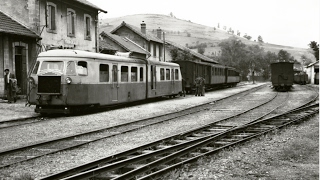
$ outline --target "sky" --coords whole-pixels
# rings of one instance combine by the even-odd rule
[[[102,9],[107,11],[107,14],[100,13],[99,19],[120,17],[129,15],[140,14],[159,14],[168,15],[172,12],[175,17],[180,19],[189,20],[192,22],[216,28],[219,22],[221,28],[224,26],[232,28],[235,32],[240,31],[242,36],[245,34],[252,36],[252,40],[256,40],[260,34],[264,42],[281,45],[304,48],[309,48],[308,44],[312,41],[319,43],[320,9],[320,0],[192,0],[164,0],[160,1],[150,0],[87,0]]]

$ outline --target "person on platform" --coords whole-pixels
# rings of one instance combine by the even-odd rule
[[[8,103],[16,102],[16,91],[17,81],[14,74],[10,73],[9,69],[5,69],[5,75],[4,79],[5,85],[5,89],[8,101]]]

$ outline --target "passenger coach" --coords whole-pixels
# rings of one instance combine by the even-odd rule
[[[130,102],[163,96],[175,96],[182,92],[181,74],[179,64],[147,60],[116,56],[76,50],[52,50],[46,52],[40,53],[33,69],[29,77],[28,103],[32,105],[36,105],[35,112],[42,113],[69,113],[78,108],[92,106],[104,106]]]
[[[218,64],[206,63],[207,62],[185,61],[173,61],[176,63],[180,65],[182,76],[186,82],[186,91],[188,92],[194,91],[195,87],[195,86],[194,82],[197,77],[203,77],[205,80],[205,89],[208,90],[217,87],[224,87],[228,86],[229,87],[236,86],[236,84],[240,82],[240,79],[239,72],[234,68]]]

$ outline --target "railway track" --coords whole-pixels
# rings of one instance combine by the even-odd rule
[[[174,136],[161,141],[152,143],[139,148],[118,154],[86,165],[80,166],[71,170],[63,172],[42,178],[43,179],[99,179],[154,179],[173,169],[194,161],[201,157],[214,154],[221,150],[247,141],[258,136],[260,136],[276,129],[279,129],[294,123],[298,123],[310,117],[319,112],[319,104],[317,103],[312,105],[300,107],[272,117],[265,119],[258,118],[251,122],[236,127],[216,126],[203,129],[200,131],[194,131],[186,136]]]
[[[18,126],[35,123],[40,123],[44,120],[48,121],[51,120],[55,120],[60,117],[61,119],[61,115],[57,115],[43,116],[39,115],[37,116],[24,118],[20,118],[4,121],[0,121],[0,129],[9,128],[16,126]],[[123,105],[124,104],[114,106],[102,107],[95,109],[88,110],[88,109],[82,112],[78,112],[81,114],[79,115],[88,114],[92,114],[102,112],[108,110],[112,110],[121,108],[126,107],[134,106],[139,103],[142,103],[140,102],[132,102],[131,104],[127,104]],[[160,101],[158,100],[160,99],[150,99],[152,100],[148,100],[148,102]],[[243,86],[244,86],[243,83],[242,85],[238,85],[238,87]]]
[[[233,128],[236,128],[236,126],[221,125],[219,122],[225,121],[240,115],[235,115],[235,116],[228,118],[223,119],[212,124],[203,126],[203,127],[195,129],[185,133],[172,136],[166,138],[143,146],[138,148],[133,149],[122,153],[101,159],[97,161],[86,164],[73,169],[62,172],[45,178],[43,179],[59,179],[70,175],[75,172],[79,172],[94,168],[95,167],[103,166],[105,164],[109,164],[120,160],[127,159],[133,156],[140,155],[147,152],[151,150],[159,149],[159,147],[163,147],[170,146],[173,144],[177,144],[177,142],[182,142],[188,140],[196,139],[201,134],[208,134],[213,135],[218,134],[221,132],[227,131]],[[274,111],[277,107],[276,107],[265,113],[265,114],[256,118],[250,121],[252,122],[260,120],[265,116],[269,114]],[[281,98],[282,100],[287,98],[288,93],[280,93],[285,94],[284,98]],[[283,105],[279,102],[278,107]],[[253,111],[249,110],[245,112]],[[312,102],[310,101],[305,104]]]
[[[89,132],[76,134],[74,135],[42,142],[33,144],[26,146],[15,148],[0,152],[0,168],[8,167],[9,166],[38,158],[47,155],[74,148],[93,142],[121,134],[139,129],[144,127],[171,120],[176,118],[181,117],[200,112],[204,110],[213,107],[212,102],[208,102],[194,107],[172,113],[162,115],[150,118],[138,120],[136,121],[123,124],[116,126],[94,130]],[[231,99],[235,96],[237,96],[237,99],[242,98],[253,92],[254,92],[262,88],[266,85],[251,89],[247,91],[243,92],[215,101],[215,103],[224,99]],[[234,115],[235,116],[241,114],[241,112]]]

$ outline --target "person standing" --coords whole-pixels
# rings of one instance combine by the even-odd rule
[[[5,88],[7,95],[8,103],[16,102],[16,91],[15,86],[17,82],[16,83],[15,75],[11,73],[10,73],[9,69],[5,69],[5,75],[4,80],[5,84]]]

